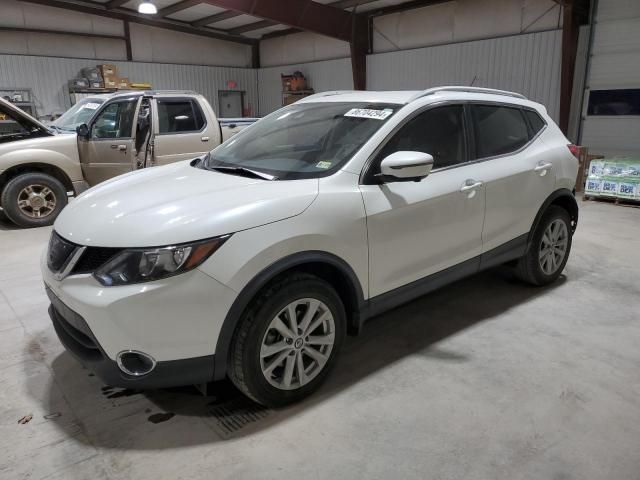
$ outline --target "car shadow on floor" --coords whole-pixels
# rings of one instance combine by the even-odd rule
[[[509,268],[501,267],[455,283],[377,317],[366,323],[361,336],[348,337],[335,368],[321,389],[305,401],[283,409],[271,410],[251,402],[226,381],[213,383],[205,397],[192,387],[140,392],[112,388],[105,385],[98,394],[99,383],[66,352],[58,356],[52,364],[56,388],[60,389],[70,405],[83,403],[83,396],[100,394],[108,399],[111,407],[129,408],[125,415],[145,415],[152,424],[162,423],[163,435],[151,434],[143,429],[135,429],[136,434],[126,440],[126,448],[141,450],[180,447],[214,442],[231,438],[235,439],[262,431],[325,401],[382,369],[411,356],[419,355],[435,369],[443,362],[466,362],[471,360],[472,352],[446,350],[438,345],[441,341],[462,331],[502,315],[563,284],[567,280],[563,275],[553,285],[539,288],[528,286],[515,279]],[[124,448],[121,435],[105,435],[99,430],[113,428],[97,412],[95,416],[86,416],[75,422],[59,422],[60,427],[68,431],[68,435],[102,448]],[[202,420],[218,435],[176,435],[171,426],[175,422],[174,415],[187,420]],[[87,438],[77,435],[77,422],[83,426]],[[140,400],[140,409],[131,408],[134,396]]]

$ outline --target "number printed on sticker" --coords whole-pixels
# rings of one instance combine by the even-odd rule
[[[350,117],[372,119],[383,120],[390,116],[393,112],[393,109],[387,109],[379,110],[373,109],[355,108],[350,110],[343,115],[346,117]]]

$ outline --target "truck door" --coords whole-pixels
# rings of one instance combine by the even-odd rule
[[[85,180],[92,186],[110,178],[126,173],[134,169],[134,149],[136,120],[141,97],[116,99],[106,103],[95,117],[91,120],[86,137],[78,136],[78,147],[81,166]]]
[[[153,148],[155,165],[164,165],[178,161],[192,159],[209,151],[217,145],[214,138],[210,135],[206,117],[199,102],[195,99],[190,97],[155,98],[153,102],[154,110],[154,133]]]

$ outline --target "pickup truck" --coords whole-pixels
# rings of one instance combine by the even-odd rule
[[[48,127],[0,97],[0,206],[9,220],[22,227],[50,226],[68,201],[68,196],[78,194],[90,187],[111,178],[137,169],[194,158],[211,150],[256,120],[248,118],[234,119],[217,119],[213,108],[202,95],[187,91],[129,91],[85,97]]]

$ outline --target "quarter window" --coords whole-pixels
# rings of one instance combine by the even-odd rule
[[[462,105],[453,105],[434,108],[421,113],[401,128],[384,147],[379,156],[380,160],[397,151],[417,151],[427,153],[434,157],[434,168],[442,168],[452,166],[467,161],[464,124],[464,110]]]
[[[531,110],[524,110],[525,115],[528,120],[532,130],[531,134],[532,139],[538,132],[542,130],[545,125],[544,121],[539,114]]]
[[[516,151],[528,142],[529,136],[527,125],[520,109],[509,107],[493,105],[472,105],[471,108],[474,125],[476,150],[477,158],[483,158],[506,154]]]
[[[194,132],[199,131],[205,126],[204,116],[198,103],[190,99],[182,99],[178,100],[170,99],[158,99],[159,134],[164,134]]]

